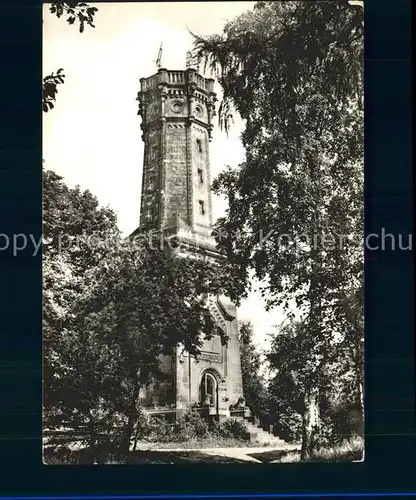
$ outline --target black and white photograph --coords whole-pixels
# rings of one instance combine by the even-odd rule
[[[43,153],[43,257],[43,461],[44,465],[222,463],[363,462],[364,454],[364,6],[362,0],[278,0],[274,1],[43,3]]]

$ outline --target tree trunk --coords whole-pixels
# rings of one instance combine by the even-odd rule
[[[363,437],[364,431],[364,394],[363,383],[359,381],[357,383],[357,404],[360,422],[359,427],[359,432]]]
[[[136,451],[138,439],[138,437],[140,429],[139,422],[137,422],[136,427],[136,431],[135,429],[134,436],[133,451]]]
[[[88,427],[89,438],[88,441],[88,448],[86,456],[88,461],[88,462],[92,464],[96,462],[97,456],[97,446],[96,429],[93,421],[91,420],[90,420],[87,427]]]
[[[302,417],[302,434],[301,457],[301,461],[305,461],[311,457],[313,453],[319,425],[318,396],[318,388],[312,388],[305,394],[304,405],[304,409]]]
[[[139,394],[139,384],[136,375],[135,377],[135,382],[129,409],[128,414],[128,419],[126,427],[124,431],[120,448],[120,452],[124,455],[128,455],[130,448],[130,443],[133,433],[135,425],[137,418],[137,402]]]
[[[364,356],[360,354],[359,348],[352,349],[352,357],[354,365],[355,376],[356,384],[356,404],[362,424],[364,421],[364,385],[363,383],[364,379],[363,368],[364,360]]]

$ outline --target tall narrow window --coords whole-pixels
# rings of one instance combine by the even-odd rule
[[[154,222],[155,222],[156,216],[156,212],[155,207],[150,207],[146,209],[145,216],[146,223],[150,224]]]
[[[150,192],[154,191],[155,187],[155,181],[153,177],[150,177],[148,181],[147,191]]]
[[[198,149],[199,152],[202,153],[202,141],[199,139],[196,140],[196,141]]]
[[[204,201],[200,200],[199,203],[199,211],[200,215],[205,215],[205,210]]]
[[[156,146],[152,146],[150,152],[150,160],[153,160],[157,158],[158,151],[158,147]]]
[[[202,169],[198,169],[198,175],[199,183],[202,184],[204,183],[203,174],[203,173]]]

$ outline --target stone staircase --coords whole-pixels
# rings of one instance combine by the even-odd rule
[[[260,427],[246,419],[242,417],[237,417],[237,420],[243,421],[249,433],[250,437],[250,442],[257,443],[261,446],[279,447],[281,446],[285,448],[289,445],[285,441],[267,431],[264,430]]]

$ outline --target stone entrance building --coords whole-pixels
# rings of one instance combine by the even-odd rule
[[[159,69],[157,73],[141,80],[141,89],[138,96],[144,145],[144,155],[140,226],[134,233],[153,230],[163,232],[167,238],[175,238],[180,244],[180,248],[191,257],[202,253],[214,259],[223,259],[216,249],[215,243],[211,236],[212,228],[212,203],[210,189],[211,180],[210,173],[209,148],[214,117],[216,96],[213,90],[214,80],[202,77],[193,69],[178,71]],[[210,297],[209,304],[213,316],[226,332],[230,340],[225,348],[218,337],[205,342],[198,362],[179,350],[171,356],[163,358],[162,365],[170,381],[155,385],[140,393],[140,402],[150,411],[172,413],[185,410],[194,404],[209,404],[209,413],[225,417],[229,415],[229,408],[243,396],[236,310],[235,306],[225,297]]]

